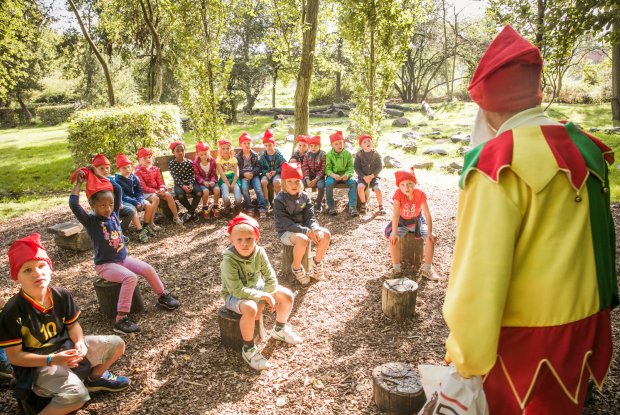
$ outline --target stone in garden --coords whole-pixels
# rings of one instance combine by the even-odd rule
[[[463,166],[455,162],[453,162],[448,165],[444,166],[443,169],[447,171],[449,173],[455,173],[460,174],[462,170]]]
[[[432,162],[424,162],[422,163],[414,164],[414,169],[432,169],[434,165],[434,163]]]
[[[391,139],[390,139],[388,143],[390,146],[395,147],[402,147],[405,143],[401,138],[395,137]]]
[[[400,118],[395,119],[392,124],[392,126],[397,127],[406,127],[410,125],[410,121],[408,118],[404,117],[400,117]]]
[[[465,155],[469,150],[470,152],[471,148],[470,146],[462,146],[464,147],[460,147],[457,151],[457,154],[460,155]]]
[[[278,127],[279,123],[278,121],[274,121],[270,126],[270,128],[274,128]]]
[[[616,127],[612,128],[607,128],[603,131],[607,134],[620,134],[620,127]]]
[[[402,135],[402,138],[406,140],[415,140],[420,138],[420,134],[416,132],[410,131],[411,132],[407,132]]]
[[[596,132],[600,131],[600,128],[593,127],[588,130],[590,132]]]
[[[432,132],[421,133],[422,136],[439,136],[441,135],[441,131],[430,131]]]
[[[438,146],[433,146],[424,150],[423,154],[437,155],[441,155],[444,156],[448,154],[448,152],[445,148]]]
[[[399,168],[402,166],[401,162],[397,159],[389,155],[385,155],[387,156],[384,156],[383,161],[384,167],[389,168]]]
[[[449,140],[446,138],[441,138],[437,139],[433,138],[434,143],[437,144],[444,144],[449,143]]]
[[[407,153],[411,153],[415,154],[417,151],[417,144],[414,142],[408,142],[402,146],[402,150]]]
[[[461,142],[470,138],[470,136],[468,135],[463,134],[460,132],[450,137],[450,139],[452,142],[457,143]]]
[[[277,114],[275,115],[274,116],[274,120],[284,120],[285,118],[286,117],[282,114]]]
[[[428,126],[428,123],[424,122],[422,122],[416,125],[419,127],[424,127]]]

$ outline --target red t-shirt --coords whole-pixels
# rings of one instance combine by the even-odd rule
[[[392,200],[400,202],[400,217],[406,220],[419,216],[421,211],[422,205],[427,199],[426,195],[421,189],[415,188],[413,192],[413,196],[411,200],[408,200],[406,195],[402,193],[400,189],[396,190]]]

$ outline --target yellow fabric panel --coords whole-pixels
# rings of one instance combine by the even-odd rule
[[[511,169],[529,185],[535,193],[540,192],[555,175],[559,168],[551,150],[545,139],[539,126],[528,126],[513,130],[513,155]]]

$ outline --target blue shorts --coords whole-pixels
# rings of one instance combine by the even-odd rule
[[[423,214],[424,213],[420,213],[420,236],[424,238],[425,240],[428,236],[428,228],[427,223]],[[411,228],[403,226],[399,226],[397,231],[398,233],[399,238],[400,238],[404,237],[407,233],[412,232],[410,233],[415,233],[415,227]]]
[[[374,191],[375,191],[380,188],[380,178],[378,177],[374,177],[369,184],[370,185],[369,187]],[[367,184],[362,177],[358,177],[357,182],[358,184],[362,184],[367,185]]]
[[[238,314],[242,314],[240,307],[242,301],[250,301],[246,300],[240,299],[228,293],[225,300],[225,304],[226,308]],[[260,290],[264,290],[264,280],[260,279],[255,289]]]

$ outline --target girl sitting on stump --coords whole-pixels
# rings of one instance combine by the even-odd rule
[[[154,268],[145,262],[128,256],[118,216],[122,192],[119,185],[106,179],[85,168],[80,168],[72,176],[71,181],[76,183],[71,192],[69,203],[71,209],[75,216],[85,228],[93,242],[95,269],[98,276],[105,280],[121,284],[117,308],[117,315],[113,330],[118,333],[123,334],[141,331],[138,325],[129,318],[133,293],[137,283],[137,275],[144,276],[158,298],[158,304],[169,310],[174,310],[180,306],[179,301],[166,291],[163,284]],[[79,193],[83,182],[86,182],[86,194],[90,205],[94,213],[87,214],[79,202]]]

